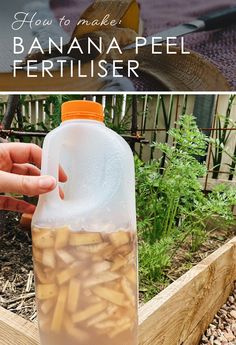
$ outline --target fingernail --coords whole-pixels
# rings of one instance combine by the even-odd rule
[[[39,183],[39,187],[43,190],[54,189],[56,186],[56,182],[55,178],[54,178],[50,176],[42,176],[41,178],[40,176]]]

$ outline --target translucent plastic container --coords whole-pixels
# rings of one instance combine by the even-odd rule
[[[33,252],[41,345],[111,345],[137,345],[137,255],[134,167],[132,153],[126,142],[118,135],[103,124],[103,110],[100,104],[87,101],[73,101],[65,103],[62,108],[62,125],[46,136],[43,149],[42,174],[51,175],[58,179],[58,165],[62,165],[68,177],[68,181],[61,187],[64,192],[64,200],[60,197],[59,186],[53,191],[40,197],[32,224]]]

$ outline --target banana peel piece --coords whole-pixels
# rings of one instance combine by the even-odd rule
[[[65,265],[67,265],[72,264],[75,260],[75,258],[69,253],[65,250],[61,249],[59,251],[58,249],[56,253],[58,257]]]
[[[69,228],[65,226],[66,227],[59,228],[55,230],[56,235],[55,242],[55,248],[57,249],[61,249],[67,246],[68,241],[70,232]]]
[[[73,323],[79,323],[83,321],[85,321],[89,319],[95,315],[101,312],[106,309],[107,305],[108,304],[104,301],[91,306],[90,306],[85,309],[78,312],[73,315],[72,314],[72,319]]]
[[[137,280],[137,276],[135,268],[132,266],[130,267],[129,267],[125,273],[125,275],[129,281],[133,284],[136,284]]]
[[[43,249],[51,248],[54,247],[54,234],[52,230],[53,229],[39,228],[34,228],[32,232],[32,237],[33,245],[38,248]]]
[[[93,293],[99,297],[103,298],[103,299],[108,301],[115,305],[122,306],[126,306],[125,296],[123,293],[116,291],[112,289],[101,286],[97,286],[92,289]]]
[[[81,282],[78,279],[74,278],[73,280],[72,278],[69,284],[68,293],[67,308],[70,313],[75,313],[77,309],[79,301],[80,295]]]
[[[88,278],[84,283],[84,287],[90,287],[102,284],[116,280],[120,278],[120,275],[114,272],[110,272],[108,271],[106,272],[102,272],[94,276]]]
[[[84,246],[79,247],[78,251],[79,249],[80,251],[92,254],[97,254],[104,250],[108,245],[108,243],[100,243],[98,244],[92,244]]]
[[[44,50],[44,54],[40,51],[33,52],[33,53],[26,56],[23,62],[19,66],[26,66],[28,60],[35,60],[39,63],[47,59],[68,55],[67,52],[71,44],[75,38],[78,39],[82,49],[85,49],[87,45],[87,38],[90,37],[98,40],[101,36],[105,42],[103,51],[105,51],[106,47],[111,41],[115,37],[121,47],[128,45],[134,42],[137,35],[142,35],[143,27],[143,23],[140,17],[140,9],[136,0],[118,0],[120,1],[95,0],[93,4],[89,6],[78,21],[71,38],[70,42],[63,46],[63,52],[61,55],[55,48],[50,55],[48,50]],[[79,59],[85,63],[99,56],[95,50],[91,57],[77,52],[75,53],[72,51],[69,57]],[[117,23],[113,25],[108,25],[95,24],[101,21],[109,14],[110,21],[113,20]],[[108,60],[117,58],[117,54],[113,53],[107,55]],[[96,23],[93,25],[86,25],[85,21]],[[105,54],[101,54],[100,59],[105,58]]]
[[[55,276],[55,272],[51,270],[49,271],[45,270],[47,269],[42,269],[41,265],[35,264],[35,275],[39,282],[43,284],[49,284],[54,282]]]
[[[127,245],[130,241],[129,234],[127,232],[123,231],[118,231],[111,234],[110,234],[109,238],[112,244],[116,247],[120,247],[124,245]]]
[[[121,284],[123,291],[133,306],[135,306],[135,298],[133,289],[132,289],[130,284],[128,280],[126,278],[122,278],[121,283]]]
[[[118,307],[119,306],[112,305],[108,307],[106,311],[98,315],[91,319],[87,322],[87,326],[89,327],[97,324],[108,319],[110,317],[117,311]]]
[[[115,1],[99,0],[95,0],[93,4],[87,8],[80,18],[84,20],[98,25],[84,25],[84,22],[79,21],[74,30],[72,37],[76,37],[78,38],[90,33],[102,30],[105,31],[110,29],[113,27],[110,25],[99,25],[98,22],[101,23],[105,16],[109,15],[110,20],[115,20],[117,24],[116,26],[118,27],[130,29],[134,31],[138,34],[140,26],[140,9],[138,4],[136,0],[123,0]],[[96,19],[96,23],[94,22]]]
[[[60,288],[57,300],[55,309],[53,315],[52,323],[51,326],[51,330],[56,333],[59,333],[62,327],[63,320],[64,316],[68,292],[68,287],[64,285]]]
[[[79,263],[75,262],[67,268],[63,270],[56,275],[58,284],[61,285],[69,281],[71,280],[69,279],[76,277],[74,276],[78,275],[81,269],[81,265]]]
[[[111,267],[111,272],[117,271],[118,270],[127,264],[128,260],[124,257],[122,255],[118,255],[114,260]]]
[[[43,252],[42,259],[42,263],[43,265],[52,269],[54,269],[56,265],[56,259],[54,254],[55,254],[54,250],[50,248],[46,249],[44,249]]]
[[[71,233],[69,240],[69,245],[74,246],[82,246],[86,245],[97,244],[102,242],[102,238],[100,233],[85,233],[80,232],[76,233]]]
[[[131,245],[125,244],[127,245],[124,245],[118,248],[116,251],[118,253],[125,256],[127,255],[131,252],[132,252],[133,249]]]
[[[92,268],[93,272],[93,273],[97,274],[102,272],[107,271],[111,268],[111,263],[108,261],[100,261],[102,262],[98,262],[94,264]],[[111,270],[112,272],[112,269]]]

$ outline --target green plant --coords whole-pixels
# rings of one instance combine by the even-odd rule
[[[176,145],[172,147],[167,144],[153,144],[165,154],[166,158],[164,167],[162,169],[160,161],[153,161],[148,166],[136,160],[137,191],[140,196],[137,205],[139,218],[145,219],[147,214],[152,229],[145,230],[145,237],[152,241],[171,234],[172,230],[178,225],[178,222],[181,218],[181,210],[188,205],[193,205],[192,201],[193,197],[198,199],[204,197],[201,193],[201,186],[197,178],[203,176],[206,170],[203,165],[197,161],[196,156],[205,155],[206,144],[204,135],[200,133],[192,116],[184,115],[178,123],[179,128],[171,129],[168,135],[175,139]],[[141,229],[143,227],[141,222]]]
[[[153,144],[165,153],[166,157],[164,168],[161,167],[160,161],[154,161],[149,164],[145,164],[136,158],[137,196],[137,205],[138,223],[140,231],[140,236],[150,243],[154,243],[158,240],[165,238],[177,233],[176,241],[183,242],[187,236],[192,236],[192,247],[195,251],[204,239],[207,223],[210,219],[215,220],[220,219],[222,226],[229,226],[234,220],[231,210],[232,205],[236,204],[236,190],[225,186],[218,187],[209,195],[205,196],[202,191],[202,186],[198,179],[206,174],[206,166],[198,161],[198,157],[204,157],[206,153],[207,139],[205,135],[200,132],[196,124],[194,117],[190,115],[183,115],[177,124],[177,128],[169,130],[169,134],[173,139],[176,145],[171,147],[167,144]]]
[[[156,280],[162,276],[164,269],[171,265],[171,259],[170,252],[173,246],[174,240],[172,237],[166,237],[157,242],[151,244],[146,242],[142,242],[139,247],[139,256],[140,274],[142,275],[143,279]]]
[[[154,243],[149,243],[143,240],[139,245],[139,271],[140,285],[139,289],[142,294],[145,302],[147,301],[157,294],[160,288],[160,282],[163,287],[168,283],[168,279],[166,279],[165,274],[166,271],[171,265],[172,258],[171,257],[174,246],[174,237],[167,237],[169,238],[164,238],[159,241]]]
[[[232,206],[236,204],[236,189],[222,184],[215,187],[213,191],[207,195],[203,193],[201,184],[198,179],[206,173],[205,164],[199,162],[198,157],[205,157],[208,138],[200,132],[193,116],[184,115],[177,124],[177,128],[169,130],[169,134],[176,146],[171,147],[167,144],[153,144],[165,153],[166,158],[164,167],[162,167],[161,160],[144,164],[139,158],[135,157],[136,174],[137,208],[139,239],[139,270],[141,283],[140,290],[145,301],[151,298],[162,288],[170,283],[170,279],[167,273],[179,248],[187,249],[189,259],[207,237],[207,228],[226,228],[232,225],[235,221],[232,211]],[[192,268],[193,262],[183,263],[187,269]]]

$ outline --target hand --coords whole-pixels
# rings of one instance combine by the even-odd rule
[[[42,152],[41,148],[34,144],[14,143],[7,143],[5,144],[0,144],[0,193],[17,193],[30,196],[38,195],[50,192],[55,188],[57,184],[55,179],[51,176],[40,176],[40,172]],[[0,209],[5,210],[10,210],[25,213],[33,213],[36,207],[24,201],[7,196],[0,196]],[[59,178],[61,182],[66,182],[67,178],[63,170],[59,167]]]

